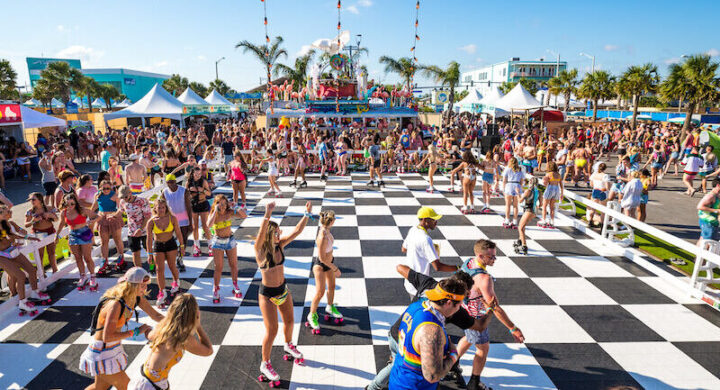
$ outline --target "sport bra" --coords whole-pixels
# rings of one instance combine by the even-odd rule
[[[79,225],[86,223],[87,219],[83,214],[79,213],[75,218],[71,220],[67,218],[67,212],[65,215],[65,223],[71,227]]]
[[[168,225],[164,230],[159,229],[155,221],[153,228],[153,233],[157,234],[168,233],[172,232],[174,228],[173,223],[172,225],[172,220],[170,217]]]
[[[228,219],[228,220],[223,221],[213,224],[213,227],[216,231],[220,229],[226,228],[231,226],[232,221]]]
[[[332,251],[334,243],[334,238],[332,234],[328,231],[327,234],[327,239],[325,248],[325,253],[328,253]]]
[[[273,252],[273,253],[268,252],[266,255],[266,261],[264,265],[259,268],[263,269],[269,269],[283,264],[285,260],[284,252],[283,252],[281,247],[277,244]],[[275,263],[274,260],[274,252],[276,251],[280,251],[281,255],[281,259],[279,263]]]

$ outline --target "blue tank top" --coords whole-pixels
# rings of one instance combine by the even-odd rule
[[[421,390],[431,390],[437,388],[438,383],[431,383],[424,379],[422,372],[420,352],[415,349],[412,342],[416,331],[421,325],[434,324],[438,326],[442,329],[446,340],[443,352],[443,356],[448,355],[450,340],[444,328],[444,324],[434,313],[427,300],[423,300],[412,303],[403,314],[401,323],[398,332],[398,353],[395,357],[389,383],[389,388],[393,389],[410,390],[416,389]]]
[[[99,212],[113,212],[117,211],[117,203],[111,199],[115,195],[115,191],[112,191],[110,194],[106,195],[102,193],[99,195],[98,200]]]

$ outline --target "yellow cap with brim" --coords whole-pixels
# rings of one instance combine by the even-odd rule
[[[167,174],[165,177],[165,181],[167,182],[172,181],[176,181],[177,179],[175,175],[173,174]]]
[[[430,218],[435,220],[439,220],[443,216],[441,215],[436,213],[432,208],[425,206],[419,209],[417,213],[417,218],[420,219]]]
[[[444,299],[449,299],[455,301],[461,301],[464,299],[464,295],[450,293],[444,290],[438,282],[434,289],[428,290],[425,293],[427,298],[432,301],[438,301]]]

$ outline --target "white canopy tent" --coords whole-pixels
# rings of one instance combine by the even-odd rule
[[[499,99],[496,103],[496,107],[506,111],[519,110],[527,110],[540,108],[544,105],[533,96],[519,83],[518,83],[508,94]]]
[[[32,98],[23,103],[23,105],[37,107],[42,105],[42,103],[36,99]]]
[[[101,98],[96,98],[92,103],[92,107],[95,108],[106,108],[106,104],[104,100]]]
[[[114,107],[119,108],[124,108],[129,107],[132,103],[127,99],[125,99],[119,103],[115,104],[114,103]]]
[[[480,106],[480,111],[484,113],[488,113],[494,116],[495,118],[502,117],[509,115],[509,112],[506,111],[497,107],[497,102],[501,100],[504,95],[501,90],[497,86],[493,86],[488,93],[486,93],[483,97],[478,103]]]
[[[63,108],[65,107],[64,103],[56,98],[52,98],[51,103],[51,107],[58,108]]]
[[[80,97],[77,97],[71,101],[79,107],[79,108],[83,108],[84,106],[82,99]]]
[[[483,96],[478,89],[472,89],[465,98],[456,103],[460,113],[465,112],[469,112],[474,113],[473,106],[474,104],[478,104],[481,100]]]
[[[166,90],[156,83],[150,91],[142,98],[135,103],[124,109],[115,112],[104,114],[105,121],[120,118],[137,117],[144,118],[157,117],[168,118],[180,121],[182,126],[183,103],[169,94]]]
[[[223,96],[215,90],[213,90],[204,100],[208,103],[212,105],[229,105],[235,109],[235,105],[229,101]]]
[[[202,98],[190,88],[188,88],[176,99],[185,105],[208,105],[209,103]]]
[[[28,108],[24,106],[21,106],[21,110],[23,123],[24,128],[30,128],[53,127],[57,126],[64,127],[68,124],[65,120],[41,113],[32,109]]]

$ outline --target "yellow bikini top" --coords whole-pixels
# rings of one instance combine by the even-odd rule
[[[154,223],[153,232],[153,233],[157,234],[168,233],[172,232],[174,229],[174,227],[172,223],[172,219],[170,217],[168,225],[164,230],[159,229],[156,223]]]
[[[216,231],[220,229],[226,228],[231,226],[232,221],[228,219],[224,221],[215,223],[213,226],[213,227]]]
[[[159,371],[151,370],[153,369],[148,368],[147,363],[143,365],[143,368],[146,376],[153,382],[157,382],[168,379],[170,369],[175,365],[180,362],[184,353],[184,349],[179,349],[168,362],[165,368]]]

